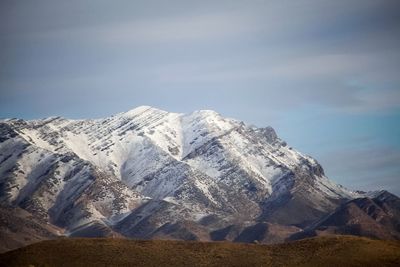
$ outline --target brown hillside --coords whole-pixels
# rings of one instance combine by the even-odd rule
[[[394,241],[373,240],[365,238],[342,236],[334,237],[322,237],[304,240],[278,245],[243,244],[222,242],[155,241],[140,241],[121,239],[61,239],[44,241],[0,255],[0,266],[140,266],[400,266],[400,242]]]

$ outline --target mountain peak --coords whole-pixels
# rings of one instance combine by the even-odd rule
[[[151,106],[145,105],[143,105],[122,113],[119,114],[125,117],[131,117],[136,116],[143,113],[148,112],[158,112],[167,113],[167,112],[156,108]]]
[[[206,109],[200,109],[202,110],[197,110],[191,113],[196,114],[208,114],[216,115],[220,114],[216,112],[217,111]]]
[[[185,116],[197,119],[215,118],[222,118],[222,116],[217,112],[213,110],[205,109],[201,109],[203,110],[196,110],[192,112],[185,115]]]

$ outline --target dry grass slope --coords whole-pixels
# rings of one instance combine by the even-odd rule
[[[344,236],[336,236],[334,237],[321,237],[277,245],[239,244],[238,243],[218,242],[158,241],[139,241],[123,239],[73,239],[61,239],[44,241],[0,255],[0,266],[140,266],[400,266],[400,242],[375,240],[364,238]]]

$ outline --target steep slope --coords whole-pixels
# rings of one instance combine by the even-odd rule
[[[38,146],[30,139],[27,139],[3,122],[0,126],[2,134],[2,141],[0,145],[0,189],[0,198],[3,204],[23,208],[45,223],[53,224],[65,229],[67,233],[80,226],[95,221],[105,224],[131,210],[142,202],[141,196],[126,186],[118,179],[107,174],[89,162],[81,159],[72,152],[57,153]],[[12,121],[12,125],[27,125],[22,121]]]
[[[400,199],[386,191],[381,191],[372,194],[368,197],[360,198],[355,199],[343,204],[330,214],[315,224],[308,227],[302,232],[294,234],[290,239],[300,239],[306,237],[317,236],[322,235],[341,234],[364,236],[381,239],[400,239],[400,228],[399,207]]]
[[[72,120],[56,117],[40,120],[26,121],[14,119],[0,121],[0,198],[2,203],[23,208],[41,219],[64,229],[67,235],[75,236],[96,235],[96,228],[101,235],[121,235],[142,238],[185,236],[178,232],[191,232],[195,239],[204,240],[204,232],[217,231],[233,225],[240,229],[263,222],[304,227],[309,225],[335,209],[339,204],[360,196],[330,181],[317,161],[296,151],[279,138],[271,127],[259,128],[249,126],[237,120],[225,118],[213,111],[206,110],[185,114],[171,113],[146,106],[142,106],[127,112],[106,118],[93,120]]]
[[[17,207],[16,208],[0,205],[0,253],[43,240],[55,238],[63,234],[61,229],[45,223],[25,210]]]

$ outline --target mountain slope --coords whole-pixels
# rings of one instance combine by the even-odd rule
[[[15,249],[25,245],[48,239],[52,239],[62,234],[62,229],[61,229],[37,219],[28,212],[18,207],[15,208],[7,206],[0,205],[0,252]]]
[[[232,226],[239,230],[261,222],[293,226],[304,228],[336,209],[340,204],[361,196],[334,183],[327,178],[317,161],[293,149],[280,139],[271,127],[257,128],[236,120],[223,117],[214,111],[204,110],[187,114],[171,113],[146,106],[106,118],[93,120],[71,120],[58,117],[29,121],[10,119],[0,121],[0,200],[5,204],[22,208],[44,221],[64,229],[66,236],[116,235],[143,238],[190,236],[194,239],[205,240],[212,238],[206,234]]]
[[[370,197],[358,198],[343,204],[333,212],[316,223],[306,228],[303,232],[295,233],[290,239],[300,239],[306,237],[334,234],[347,234],[370,237],[380,239],[400,239],[400,227],[399,207],[400,199],[386,191],[381,191],[370,195]]]

